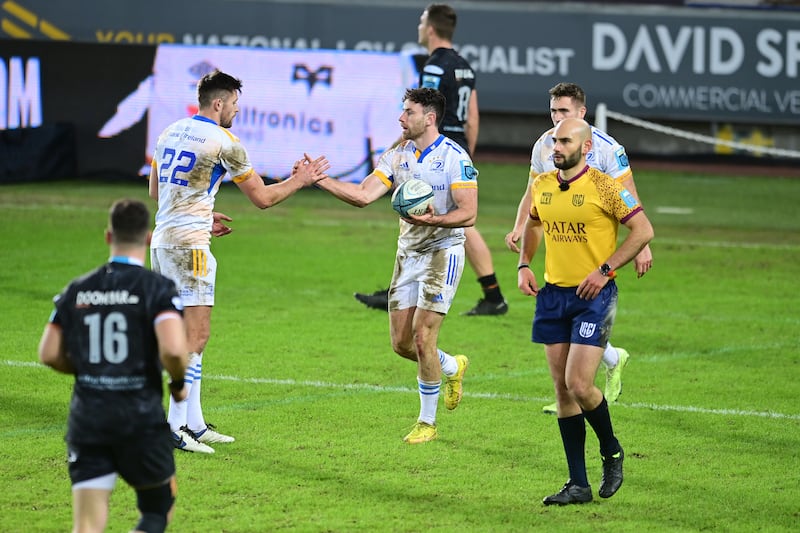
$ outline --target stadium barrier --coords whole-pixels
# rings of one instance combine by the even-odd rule
[[[608,119],[619,121],[648,131],[696,142],[725,147],[735,150],[744,151],[751,155],[759,156],[766,155],[778,158],[800,159],[800,151],[753,144],[691,132],[645,120],[608,109],[606,103],[600,103],[596,106],[594,125],[604,131],[608,131]]]

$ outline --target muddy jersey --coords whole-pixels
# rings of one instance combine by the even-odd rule
[[[477,188],[477,172],[466,150],[444,135],[440,135],[434,143],[421,152],[412,141],[405,141],[383,155],[373,173],[383,181],[386,186],[393,189],[412,178],[424,181],[431,185],[434,192],[433,208],[437,214],[444,214],[458,208],[452,196],[452,191],[461,188]],[[421,254],[436,250],[450,247],[464,242],[464,228],[453,228],[412,225],[400,219],[400,232],[398,240],[398,252],[407,255]]]
[[[229,173],[235,183],[254,174],[248,174],[252,167],[246,150],[237,137],[208,118],[196,115],[173,123],[159,136],[152,165],[158,175],[158,205],[151,247],[194,247],[207,248],[210,242],[215,197],[225,174]]]

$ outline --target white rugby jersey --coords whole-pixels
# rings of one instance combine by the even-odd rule
[[[445,214],[457,208],[452,196],[452,190],[462,188],[477,188],[477,172],[468,153],[454,141],[441,134],[434,143],[423,151],[419,150],[412,141],[405,141],[383,155],[373,173],[389,187],[393,189],[412,178],[419,179],[430,184],[434,192],[433,208],[437,214]],[[407,255],[416,255],[452,246],[464,242],[464,228],[450,228],[412,225],[400,219],[400,233],[398,239],[398,251]]]
[[[592,148],[586,157],[586,162],[589,166],[597,169],[619,181],[630,175],[632,171],[624,147],[608,134],[592,126]],[[552,157],[554,145],[553,134],[555,126],[541,135],[534,145],[532,151],[529,177],[532,179],[541,173],[555,170]]]
[[[248,148],[251,163],[258,174],[270,177],[289,177],[293,162],[307,152],[316,156],[327,155],[331,164],[328,175],[356,183],[367,174],[377,159],[372,152],[381,154],[394,144],[398,135],[397,117],[401,114],[405,87],[402,82],[403,71],[399,54],[326,50],[285,50],[220,46],[193,46],[163,44],[158,46],[153,72],[152,97],[149,105],[147,154],[151,154],[158,134],[176,119],[197,113],[197,80],[216,67],[242,80],[243,84],[238,113],[230,128]]]
[[[208,118],[197,115],[173,123],[158,137],[152,165],[159,177],[158,192],[158,204],[151,248],[180,246],[209,247],[215,198],[226,171],[230,174],[234,182],[240,181],[252,168],[246,150],[237,137]]]

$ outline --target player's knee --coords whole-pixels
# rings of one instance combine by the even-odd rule
[[[394,352],[402,357],[413,361],[417,361],[417,355],[416,350],[413,344],[414,343],[410,343],[402,341],[394,341],[393,339],[392,346]]]
[[[168,516],[174,502],[174,497],[172,488],[170,482],[158,487],[146,489],[141,489],[137,490],[137,498],[138,508],[141,514],[141,518],[136,530],[148,533],[163,533],[168,523]]]

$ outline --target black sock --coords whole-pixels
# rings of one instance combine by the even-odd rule
[[[500,303],[504,301],[495,273],[478,278],[478,280],[484,293],[485,299],[491,302]]]
[[[588,487],[589,484],[586,471],[585,460],[585,444],[586,430],[583,413],[569,417],[563,418],[559,418],[558,422],[564,449],[568,465],[570,478],[573,483],[581,487]]]
[[[609,457],[620,451],[621,447],[617,439],[614,434],[607,402],[604,396],[602,401],[594,410],[582,412],[596,434],[600,444],[600,452],[603,457]]]

